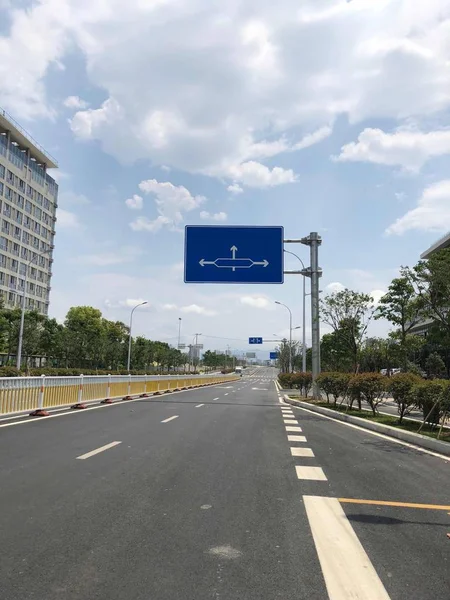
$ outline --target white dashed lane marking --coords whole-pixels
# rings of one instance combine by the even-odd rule
[[[314,457],[314,454],[312,450],[313,449],[301,447],[291,447],[291,452],[292,456],[297,457]]]
[[[284,424],[291,425],[298,425],[298,421],[295,419],[284,419]]]
[[[204,404],[199,404],[198,406],[197,404],[195,408],[197,408],[205,406]]]
[[[180,418],[178,417],[180,416],[177,415],[173,416],[162,421],[160,422],[163,423],[167,423],[175,419]]]
[[[288,435],[288,441],[293,442],[305,443],[307,440],[305,436],[295,435]]]
[[[103,446],[93,450],[87,453],[77,457],[78,460],[85,460],[100,453],[112,448],[122,443],[121,441],[115,441]]]
[[[309,466],[295,466],[298,479],[307,480],[323,481],[327,481],[327,478],[321,467]]]
[[[287,432],[300,432],[303,430],[300,427],[296,426],[286,426],[285,428]]]

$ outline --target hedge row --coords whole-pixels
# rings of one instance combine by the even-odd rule
[[[414,408],[422,410],[424,421],[436,425],[450,413],[450,380],[424,380],[415,374],[407,373],[401,373],[388,378],[378,373],[363,373],[355,375],[336,372],[324,372],[319,375],[317,381],[321,391],[326,395],[328,403],[332,397],[334,405],[339,400],[346,403],[350,409],[356,401],[360,410],[363,399],[368,403],[374,414],[376,414],[378,406],[387,393],[391,395],[397,405],[400,424],[405,415],[409,414]]]
[[[306,397],[309,393],[312,386],[312,374],[309,372],[301,372],[299,373],[288,373],[280,374],[278,378],[281,386],[286,389],[299,389],[301,394]]]
[[[44,375],[49,376],[78,376],[82,374],[85,375],[128,375],[128,371],[124,370],[100,370],[65,368],[51,368],[47,367],[39,368],[32,368],[25,371],[24,370],[20,371],[14,367],[7,366],[9,367],[0,367],[0,377],[38,376]],[[198,374],[198,372],[178,372],[174,373],[164,373],[168,375],[174,374],[179,375],[191,375]],[[130,371],[131,375],[148,375],[152,373],[143,371]]]

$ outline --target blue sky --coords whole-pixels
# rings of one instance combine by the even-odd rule
[[[324,238],[320,253],[324,294],[345,286],[380,297],[402,264],[414,264],[423,250],[450,228],[450,70],[450,7],[447,0],[430,0],[419,7],[413,0],[278,0],[126,0],[0,0],[0,105],[15,118],[59,161],[60,196],[50,313],[61,320],[71,305],[87,304],[99,307],[107,318],[127,321],[131,305],[142,298],[150,303],[136,315],[134,332],[175,343],[179,316],[183,319],[183,339],[189,344],[194,333],[203,332],[205,348],[250,350],[244,340],[257,335],[288,334],[288,314],[273,302],[278,300],[291,306],[296,324],[301,324],[301,278],[292,276],[279,286],[208,286],[183,284],[183,231],[186,224],[284,225],[286,237],[301,237],[315,230]],[[383,334],[389,329],[386,323],[375,322],[370,333]],[[308,262],[307,247],[290,247]],[[286,268],[298,268],[294,259],[287,261]]]

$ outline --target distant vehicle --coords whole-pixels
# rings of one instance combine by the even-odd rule
[[[242,366],[237,366],[235,369],[235,373],[240,374],[241,378],[243,373],[242,374],[243,369]]]

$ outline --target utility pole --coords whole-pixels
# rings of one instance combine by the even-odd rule
[[[316,381],[321,369],[320,364],[320,318],[319,295],[319,279],[322,274],[320,267],[319,269],[318,249],[322,242],[321,238],[317,232],[311,232],[309,236],[301,240],[303,244],[310,246],[310,256],[311,264],[310,268],[311,286],[311,317],[312,339],[312,365],[313,387],[313,394],[315,398],[320,398],[320,393]]]
[[[180,350],[181,340],[181,330],[182,318],[177,319],[179,320],[178,337],[178,350]]]

